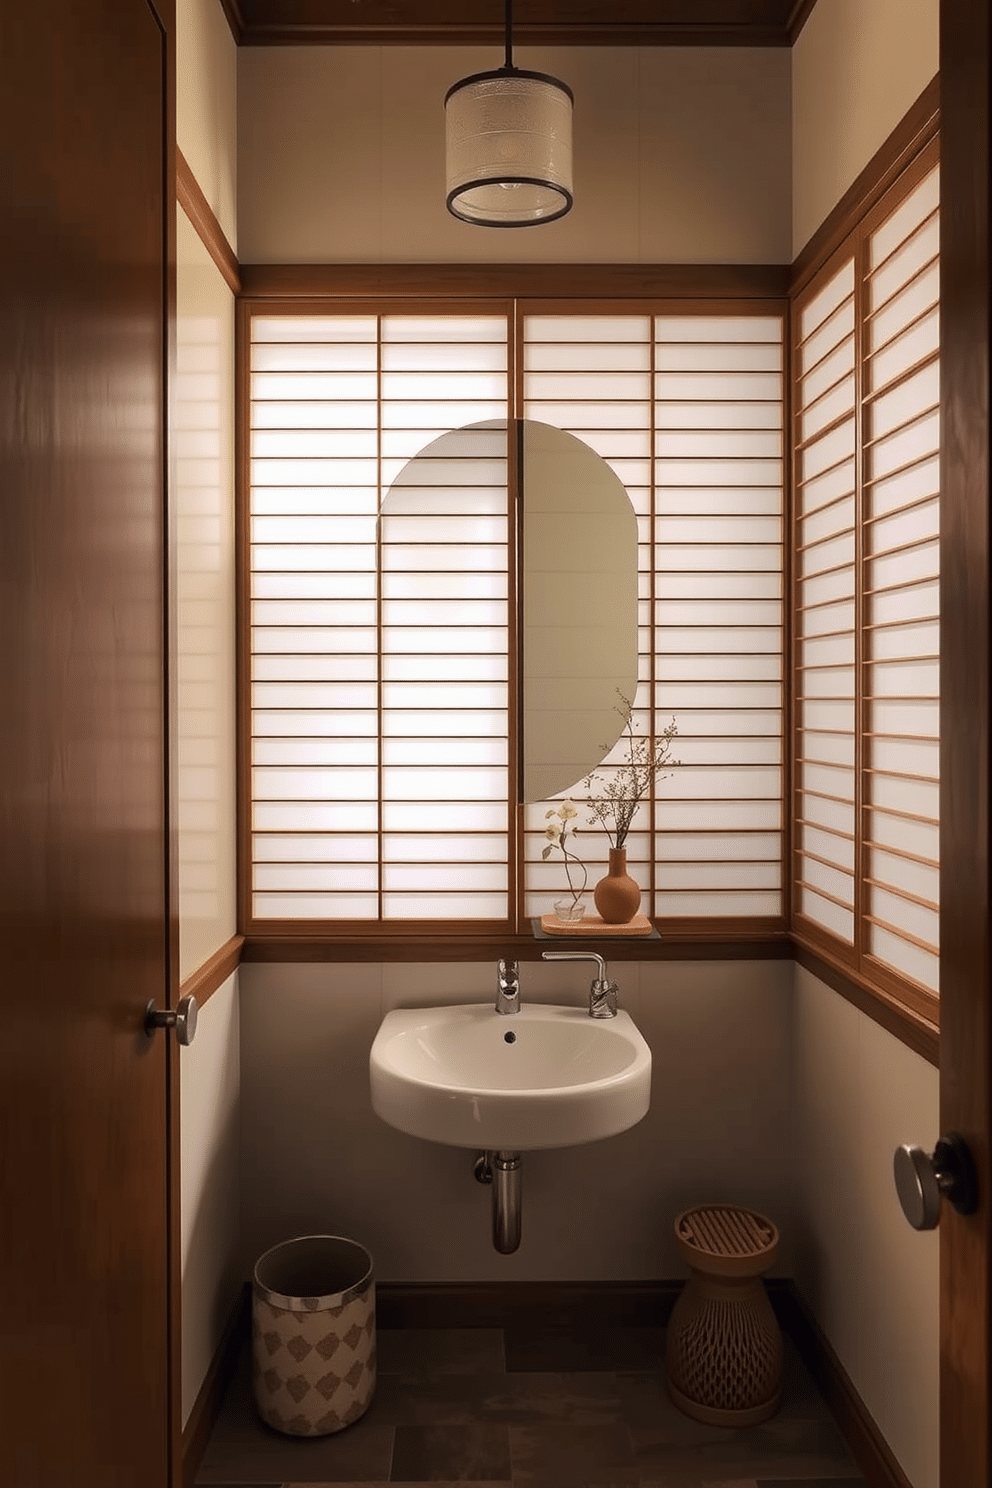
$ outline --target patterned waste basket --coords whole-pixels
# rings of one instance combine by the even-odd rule
[[[254,1395],[259,1415],[268,1426],[294,1436],[321,1436],[336,1432],[357,1420],[369,1407],[376,1381],[375,1294],[372,1256],[357,1242],[334,1236],[310,1236],[289,1240],[270,1249],[256,1263],[253,1279],[252,1318]]]

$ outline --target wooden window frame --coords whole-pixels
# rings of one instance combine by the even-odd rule
[[[855,833],[854,892],[854,942],[850,945],[796,909],[802,876],[802,857],[798,833],[794,834],[791,869],[793,911],[790,927],[794,943],[829,968],[834,978],[846,974],[857,993],[851,1000],[863,1001],[865,993],[875,994],[890,1015],[905,1012],[908,1027],[916,1033],[939,1029],[939,997],[880,961],[870,950],[866,890],[870,874],[869,805],[865,798],[870,701],[864,684],[869,668],[868,633],[863,620],[866,517],[867,513],[869,424],[872,401],[865,388],[869,277],[868,252],[871,237],[939,163],[939,139],[934,135],[916,152],[893,183],[858,217],[845,236],[803,280],[793,296],[792,331],[792,500],[790,552],[797,552],[801,406],[798,350],[803,306],[845,263],[854,261],[854,350],[855,500],[854,811]],[[791,599],[792,679],[791,761],[801,759],[800,678],[798,637],[801,609],[798,583],[794,579]],[[793,769],[791,819],[795,824],[801,811],[799,785]]]
[[[789,304],[939,133],[940,78],[933,79],[791,265],[649,265],[531,264],[509,265],[239,265],[236,373],[236,484],[238,647],[238,868],[239,906],[244,892],[245,669],[242,651],[245,626],[244,514],[247,497],[247,446],[244,355],[246,303],[255,298],[298,302],[308,299],[341,307],[355,299],[439,301],[450,307],[471,298],[567,299],[594,302],[696,300],[714,307],[721,300],[755,300],[770,310]],[[836,956],[836,947],[823,940],[808,940],[791,921],[791,873],[785,873],[784,889],[789,921],[783,926],[751,922],[666,922],[662,941],[614,941],[610,959],[638,961],[697,959],[794,959],[930,1063],[940,1060],[937,1008],[917,1011],[906,1003],[900,986],[875,984]],[[259,929],[246,934],[239,958],[246,961],[463,961],[513,955],[521,959],[539,959],[540,949],[530,933],[507,936],[427,933],[398,938],[314,935],[311,928],[290,938]],[[793,673],[791,624],[786,624],[786,711],[791,720]],[[792,725],[787,722],[786,797],[792,806]],[[790,337],[786,341],[786,419],[792,427]],[[786,461],[787,524],[792,523],[792,461]],[[792,863],[791,808],[785,816],[785,860]],[[786,594],[792,593],[791,541],[785,548]]]
[[[420,268],[410,274],[416,285],[412,295],[402,272],[393,270],[393,287],[407,293],[372,294],[363,272],[333,295],[326,292],[327,269],[318,265],[310,276],[305,265],[292,274],[288,293],[283,269],[274,269],[266,292],[266,274],[261,267],[241,275],[255,284],[238,299],[236,322],[236,530],[238,781],[238,907],[244,960],[409,960],[483,959],[510,954],[522,959],[539,958],[540,950],[522,910],[523,805],[511,802],[510,848],[511,916],[505,927],[419,922],[362,924],[309,921],[256,922],[251,911],[251,778],[249,574],[250,433],[248,411],[251,316],[291,311],[293,315],[340,313],[506,313],[510,338],[510,418],[516,417],[522,402],[523,373],[514,352],[524,317],[533,313],[779,315],[783,323],[783,430],[788,428],[788,305],[779,269],[697,268],[663,270],[665,294],[643,295],[640,286],[648,274],[638,268],[635,292],[624,269],[576,267],[577,294],[572,294],[568,268],[558,271],[555,295],[518,293],[533,287],[532,265],[482,271],[476,283],[470,270],[450,282],[442,265],[431,288]],[[781,916],[664,918],[662,940],[611,940],[612,959],[779,958],[788,957],[788,770],[785,762],[782,793],[782,912]],[[783,639],[787,634],[788,544],[785,537],[788,506],[788,451],[782,458],[786,501],[783,517]],[[788,718],[788,672],[783,654],[783,719]],[[498,286],[504,291],[496,297],[484,292]],[[598,293],[588,293],[591,275]],[[689,293],[677,292],[681,280]]]

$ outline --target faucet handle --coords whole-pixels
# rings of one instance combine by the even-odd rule
[[[499,959],[497,965],[497,978],[499,989],[512,995],[519,987],[519,970],[517,961]]]
[[[497,964],[497,992],[495,1009],[498,1014],[518,1013],[520,1005],[519,976],[518,965],[516,961],[500,959]]]
[[[617,982],[598,978],[593,980],[590,991],[589,1015],[594,1018],[611,1018],[616,1016],[618,1008],[618,1000],[619,990]]]

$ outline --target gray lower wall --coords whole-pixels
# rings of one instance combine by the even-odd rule
[[[892,1172],[893,1153],[900,1143],[916,1143],[931,1151],[939,1133],[939,1077],[936,1069],[802,968],[796,966],[793,1023],[796,1235],[793,1254],[796,1285],[914,1488],[939,1488],[939,1232],[916,1233],[904,1220],[896,1195]]]
[[[653,1049],[652,1108],[637,1128],[605,1142],[524,1156],[524,1241],[513,1256],[499,1256],[490,1245],[489,1192],[471,1179],[472,1152],[411,1139],[380,1122],[370,1107],[367,1055],[382,1017],[391,1007],[491,1000],[496,970],[491,964],[382,965],[245,964],[239,971],[242,1269],[248,1277],[255,1257],[279,1240],[311,1232],[341,1233],[371,1249],[379,1281],[416,1283],[509,1280],[626,1280],[679,1277],[685,1272],[672,1240],[673,1217],[688,1205],[720,1199],[752,1206],[772,1216],[783,1234],[776,1274],[791,1276],[914,1488],[939,1488],[938,1236],[913,1232],[901,1216],[891,1178],[892,1151],[903,1140],[931,1146],[938,1130],[938,1072],[804,970],[789,962],[655,963],[617,965],[622,1001]],[[586,967],[522,964],[523,999],[582,1003],[587,991]]]
[[[370,1109],[368,1052],[384,1012],[396,1006],[491,1000],[495,992],[494,965],[245,965],[240,969],[245,1269],[268,1246],[299,1233],[330,1232],[357,1238],[373,1252],[378,1280],[396,1282],[669,1278],[685,1274],[672,1239],[673,1219],[682,1208],[705,1201],[740,1202],[765,1212],[779,1224],[784,1240],[777,1271],[791,1275],[795,1223],[791,1161],[790,1011],[793,969],[790,962],[625,963],[615,968],[622,999],[653,1050],[653,1081],[650,1113],[636,1128],[604,1142],[524,1155],[523,1240],[516,1254],[501,1257],[490,1244],[490,1193],[472,1180],[473,1153],[410,1138],[382,1123]],[[523,999],[582,1003],[588,991],[588,968],[527,962],[520,967]]]

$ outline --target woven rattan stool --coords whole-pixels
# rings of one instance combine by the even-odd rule
[[[780,1402],[782,1374],[782,1335],[760,1277],[775,1259],[779,1238],[775,1225],[760,1214],[730,1205],[709,1205],[686,1210],[675,1221],[675,1239],[692,1272],[677,1301],[669,1323],[667,1341],[667,1384],[672,1399],[684,1413],[707,1424],[734,1427],[753,1425],[770,1418]]]

